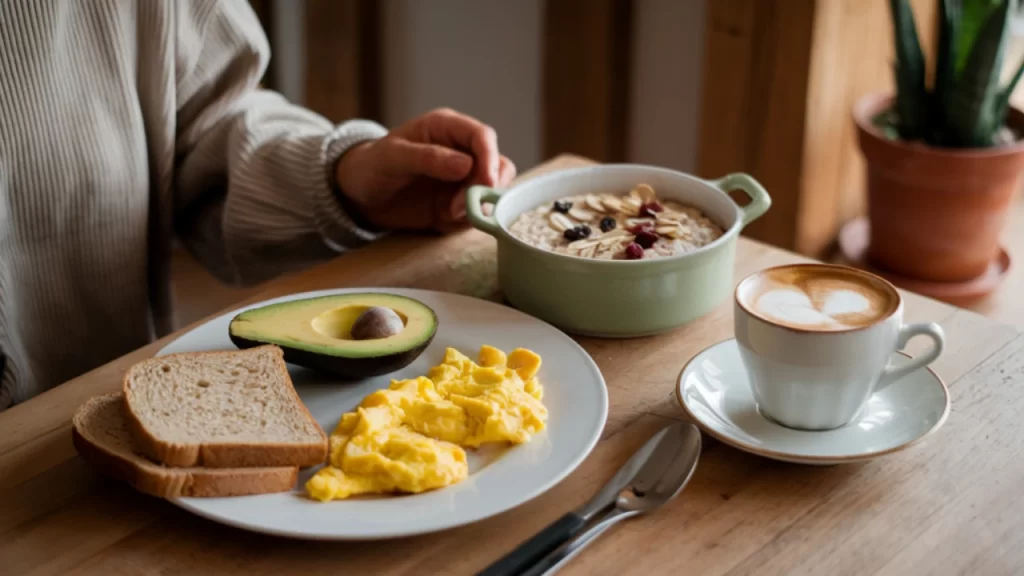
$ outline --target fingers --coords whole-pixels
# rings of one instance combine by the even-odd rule
[[[476,170],[476,176],[489,185],[497,185],[498,181],[500,165],[497,137],[496,132],[490,126],[485,126],[481,129],[476,131],[473,136],[472,150],[477,160]]]
[[[466,217],[466,188],[461,188],[452,199],[449,206],[449,212],[453,220],[460,220]]]
[[[476,160],[476,165],[473,171],[473,178],[486,185],[495,186],[499,178],[500,166],[500,158],[496,133],[491,127],[469,116],[447,109],[438,109],[421,117],[422,129],[421,137],[427,142],[448,146],[471,152]]]
[[[443,233],[449,233],[463,228],[467,224],[465,206],[465,189],[463,188],[458,191],[443,195],[439,199],[440,201],[437,206],[437,211],[432,228],[437,231]]]
[[[514,179],[516,175],[516,168],[513,162],[505,156],[501,156],[500,162],[499,175],[494,186],[501,187],[508,186]],[[450,205],[450,211],[451,217],[455,220],[461,220],[465,218],[466,212],[466,207],[465,203],[467,187],[462,187],[453,198]]]
[[[401,138],[395,138],[390,144],[391,149],[386,154],[387,161],[391,164],[391,169],[401,175],[416,176],[423,176],[447,182],[456,182],[466,179],[471,173],[473,169],[473,159],[467,154],[441,145],[412,142]]]
[[[508,158],[502,155],[500,162],[498,181],[496,185],[500,187],[508,186],[515,178],[517,174],[517,169],[514,163]]]

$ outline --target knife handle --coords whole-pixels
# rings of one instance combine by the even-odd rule
[[[582,529],[586,523],[585,518],[573,512],[564,515],[528,540],[522,543],[512,551],[479,573],[477,576],[517,576],[567,541]]]

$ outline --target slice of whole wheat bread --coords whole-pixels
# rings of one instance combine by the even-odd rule
[[[116,393],[92,398],[82,405],[73,416],[72,427],[74,445],[83,458],[104,474],[125,482],[144,493],[163,498],[180,497],[216,497],[259,494],[288,491],[296,485],[298,472],[298,467],[229,468],[167,468],[147,460],[131,436],[125,416],[122,394]]]
[[[168,466],[225,468],[259,466],[309,466],[322,463],[327,457],[327,437],[302,403],[294,389],[280,347],[268,345],[239,351],[181,353],[148,359],[130,367],[124,379],[125,414],[137,443],[147,456]]]

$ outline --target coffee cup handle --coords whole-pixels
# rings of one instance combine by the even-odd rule
[[[906,375],[935,361],[943,351],[944,343],[944,333],[941,327],[935,323],[916,323],[902,326],[897,337],[896,350],[902,350],[914,336],[928,336],[933,341],[933,345],[927,352],[903,365],[897,367],[890,364],[884,371],[875,388],[874,392],[880,391]]]

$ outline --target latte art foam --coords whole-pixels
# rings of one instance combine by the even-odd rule
[[[789,324],[804,326],[826,328],[833,325],[838,329],[854,327],[861,323],[846,324],[844,320],[867,316],[872,318],[878,315],[872,309],[872,303],[863,295],[852,290],[842,289],[829,293],[817,294],[819,302],[812,300],[811,296],[801,291],[792,289],[781,289],[767,292],[759,296],[754,304],[755,310],[768,317]]]
[[[770,322],[812,331],[838,331],[859,328],[873,324],[891,314],[898,305],[898,295],[888,286],[872,277],[845,268],[811,265],[803,265],[770,269],[744,280],[737,295],[746,309]]]

